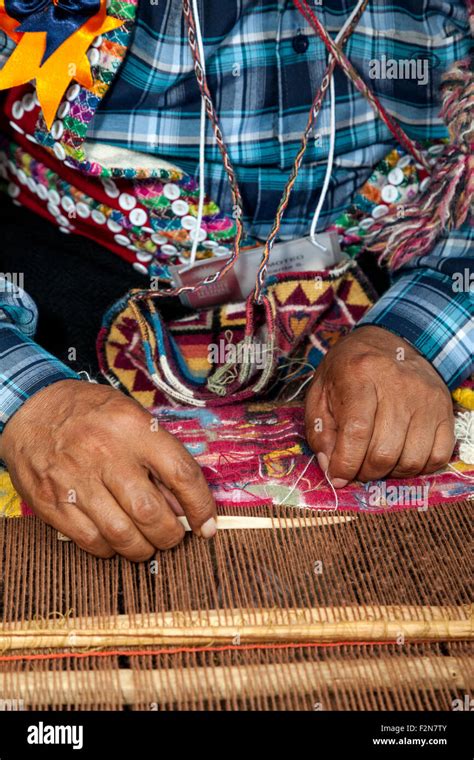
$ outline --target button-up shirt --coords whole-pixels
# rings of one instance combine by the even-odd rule
[[[199,4],[207,77],[243,197],[245,230],[261,240],[268,234],[317,89],[327,65],[327,49],[290,0],[201,0]],[[199,151],[200,101],[180,0],[156,3],[141,2],[130,48],[107,96],[101,104],[87,133],[90,139],[167,158],[190,174],[196,174]],[[411,138],[418,140],[448,137],[446,128],[439,116],[439,79],[453,62],[467,56],[471,40],[466,7],[462,1],[426,0],[421,4],[415,0],[371,1],[344,50],[352,63]],[[381,326],[404,337],[432,363],[450,388],[454,388],[473,371],[473,295],[467,278],[459,288],[459,274],[473,267],[472,228],[467,222],[461,229],[445,235],[428,255],[417,258],[397,272],[389,289],[362,321]],[[336,127],[333,171],[317,229],[323,229],[348,207],[353,195],[395,143],[389,130],[337,66],[334,79]],[[5,324],[0,333],[0,418],[4,424],[29,395],[64,374],[71,377],[75,374],[33,343],[34,317],[26,332],[21,308],[34,315],[34,306],[27,296],[17,292],[15,307],[0,294],[0,317]],[[281,229],[282,238],[291,239],[307,235],[323,184],[329,151],[330,105],[327,97],[313,132]],[[209,123],[206,132],[206,190],[224,211],[232,212],[231,198],[222,160]],[[348,0],[325,0],[312,6],[331,37],[336,35],[356,3]]]

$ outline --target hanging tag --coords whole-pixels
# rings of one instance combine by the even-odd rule
[[[323,271],[337,264],[343,257],[336,232],[319,233],[316,238],[319,245],[314,244],[310,237],[306,237],[275,243],[272,249],[267,268],[267,276],[291,272]],[[180,299],[184,305],[197,309],[227,303],[244,301],[254,288],[259,265],[262,257],[263,246],[258,246],[250,249],[242,250],[233,268],[223,277],[214,283],[204,286],[197,291],[180,294]],[[229,256],[207,259],[196,263],[190,268],[180,265],[168,267],[174,287],[196,285],[220,269],[229,260]]]

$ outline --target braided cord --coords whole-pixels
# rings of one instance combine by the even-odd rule
[[[401,127],[394,120],[384,108],[377,97],[370,89],[344,54],[341,47],[335,44],[322,25],[314,12],[309,6],[306,0],[293,0],[296,6],[316,32],[331,54],[336,58],[337,62],[357,89],[367,100],[386,125],[398,142],[403,145],[426,170],[431,173],[431,168],[416,143],[409,138]]]
[[[343,52],[343,48],[354,31],[369,1],[364,0],[338,44],[333,41],[308,5],[306,0],[294,0],[296,6],[314,29],[329,51],[328,64],[310,110],[299,148],[295,158],[279,204],[271,231],[263,247],[262,256],[257,275],[253,298],[254,302],[260,302],[265,280],[271,249],[280,229],[283,215],[288,205],[291,193],[297,178],[308,143],[309,137],[318,117],[336,65],[340,66],[354,85],[368,101],[398,141],[426,168],[432,172],[418,147],[384,109],[377,97],[364,82]],[[244,231],[243,226],[243,204],[235,172],[223,136],[218,116],[212,99],[197,43],[196,26],[191,0],[182,0],[183,13],[188,30],[188,42],[192,56],[196,78],[223,162],[228,179],[234,206],[236,233],[233,242],[233,251],[227,262],[216,272],[206,278],[200,283],[162,291],[139,290],[133,293],[131,300],[138,301],[154,296],[174,296],[188,291],[195,292],[205,285],[214,283],[231,270],[239,256],[240,246]]]
[[[321,83],[311,107],[299,149],[295,157],[291,171],[283,192],[276,214],[272,229],[264,245],[261,262],[259,266],[253,297],[256,302],[261,301],[261,293],[264,285],[267,267],[271,249],[281,226],[281,221],[285,211],[305,153],[311,131],[319,114],[336,65],[336,58],[331,55]],[[211,121],[218,146],[224,161],[224,165],[229,181],[231,191],[237,213],[236,218],[239,240],[243,232],[242,220],[243,212],[241,197],[233,167],[224,141],[201,62],[195,33],[196,27],[192,6],[189,0],[183,0],[183,11],[189,30],[188,39],[194,62],[194,67],[198,84],[206,105],[206,111]],[[355,29],[367,5],[368,0],[364,0],[342,37],[340,45],[344,46]],[[238,256],[237,244],[234,244],[234,251],[226,266],[212,277],[216,279],[224,274],[233,266]]]

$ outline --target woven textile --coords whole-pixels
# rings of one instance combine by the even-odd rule
[[[306,442],[304,432],[303,408],[297,404],[255,403],[209,410],[157,408],[154,412],[159,422],[180,440],[201,465],[215,497],[218,507],[237,507],[246,510],[262,507],[273,508],[281,503],[286,507],[332,510],[335,506],[335,497]],[[474,488],[474,464],[468,465],[461,461],[456,449],[449,467],[433,475],[403,480],[389,480],[363,484],[355,482],[337,492],[339,509],[369,512],[384,512],[402,509],[416,509],[421,511],[438,504],[446,505],[472,495]],[[0,478],[0,513],[7,517],[31,513],[26,505],[21,505],[5,472]]]

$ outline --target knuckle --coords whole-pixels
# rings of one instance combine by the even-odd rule
[[[214,501],[209,491],[207,493],[203,494],[199,500],[196,504],[193,510],[192,519],[197,522],[201,524],[207,520],[214,512]]]
[[[441,409],[444,408],[449,408],[449,410],[452,410],[452,405],[451,398],[447,389],[448,388],[440,387],[439,386],[430,393],[431,397],[430,401],[430,405],[435,408]]]
[[[404,460],[397,469],[397,474],[402,477],[409,477],[417,475],[422,469],[424,463],[417,460]]]
[[[367,351],[352,357],[350,364],[351,370],[358,372],[356,373],[368,374],[372,376],[374,371],[374,361],[380,362],[380,357],[375,357],[373,353],[369,351]]]
[[[134,550],[124,550],[120,552],[125,558],[131,561],[138,562],[142,562],[150,559],[154,555],[156,551],[154,547],[150,545],[145,548],[138,548]]]
[[[175,527],[177,528],[172,528],[161,535],[159,540],[157,543],[157,547],[161,550],[168,550],[173,548],[181,542],[184,536],[185,532],[183,528]]]
[[[393,467],[395,462],[395,458],[392,452],[379,450],[369,454],[367,457],[367,463],[370,469],[378,470],[382,470],[389,469]]]
[[[201,477],[201,469],[198,463],[192,458],[186,458],[177,459],[174,466],[174,475],[177,485],[190,486],[195,481]]]
[[[87,550],[93,555],[103,559],[107,559],[112,557],[115,555],[115,551],[112,548],[104,546],[102,541],[88,545]]]
[[[103,538],[98,531],[91,528],[84,527],[76,540],[85,550],[94,555],[103,558],[108,558],[114,555],[115,553],[113,549],[105,543]]]
[[[350,462],[343,460],[338,460],[338,461],[331,459],[330,462],[330,468],[331,478],[344,479],[350,479],[353,471],[353,467],[352,467]]]
[[[371,430],[369,420],[361,418],[354,418],[347,421],[342,427],[342,433],[347,437],[359,440],[367,438]]]
[[[106,537],[113,546],[117,546],[125,549],[133,545],[135,542],[134,536],[130,534],[129,525],[119,520],[114,520],[107,525],[107,535]]]
[[[445,455],[437,454],[431,456],[427,465],[425,469],[430,472],[434,472],[441,469],[446,466],[451,456],[447,453]]]
[[[84,431],[83,435],[77,441],[82,444],[82,446],[86,448],[89,454],[94,461],[107,460],[110,456],[110,436],[102,429],[100,430],[88,431]]]
[[[156,520],[160,506],[158,501],[149,495],[143,494],[137,496],[132,500],[131,507],[131,515],[133,519],[140,523],[150,523]]]

